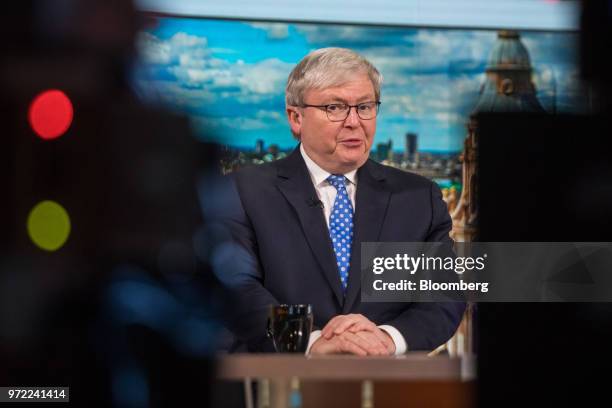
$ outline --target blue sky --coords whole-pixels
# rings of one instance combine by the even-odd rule
[[[286,149],[295,145],[284,115],[284,86],[290,70],[308,52],[319,47],[336,46],[351,48],[367,57],[383,74],[382,103],[375,142],[393,141],[394,149],[404,148],[404,133],[411,132],[419,134],[419,149],[423,151],[454,152],[461,150],[467,117],[477,100],[479,88],[483,81],[487,57],[496,39],[496,32],[491,30],[422,29],[345,25],[262,23],[222,20],[175,18],[159,18],[156,26],[139,35],[140,64],[134,75],[134,88],[145,100],[161,103],[188,114],[202,139],[211,139],[236,147],[254,147],[256,139],[263,139],[267,145],[274,143]],[[576,47],[577,38],[573,33],[522,33],[522,39],[530,53],[534,70],[534,79],[540,99],[545,108],[551,109],[554,92],[558,110],[575,111],[583,99],[577,86]]]

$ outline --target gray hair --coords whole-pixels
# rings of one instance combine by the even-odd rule
[[[322,48],[311,52],[302,59],[294,68],[289,75],[286,88],[286,104],[290,106],[300,106],[305,103],[303,99],[307,90],[314,89],[322,90],[330,87],[341,86],[351,79],[347,74],[356,73],[362,73],[367,74],[374,88],[376,100],[380,100],[380,88],[382,81],[382,76],[379,72],[369,61],[359,54],[346,48],[333,48]]]

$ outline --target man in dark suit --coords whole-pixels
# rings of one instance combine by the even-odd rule
[[[400,354],[408,350],[432,350],[449,339],[459,324],[465,305],[461,303],[362,303],[360,297],[360,246],[361,242],[390,241],[448,241],[452,223],[438,186],[425,178],[376,163],[368,158],[373,142],[380,99],[381,75],[371,63],[355,52],[339,48],[327,48],[311,52],[291,71],[286,88],[286,111],[292,132],[301,144],[288,158],[238,171],[233,177],[235,191],[225,217],[236,244],[233,268],[222,279],[238,294],[234,332],[250,351],[271,351],[271,342],[265,338],[267,311],[270,304],[313,304],[315,330],[311,336],[308,352],[314,354],[349,353],[360,355],[381,355]]]

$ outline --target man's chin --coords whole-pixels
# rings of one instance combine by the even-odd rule
[[[368,155],[362,152],[358,155],[343,155],[340,161],[341,165],[346,169],[351,169],[347,171],[351,171],[360,167],[367,161]]]

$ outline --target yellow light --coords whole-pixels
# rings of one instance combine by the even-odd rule
[[[69,237],[71,227],[69,215],[61,205],[53,201],[46,200],[39,203],[31,210],[27,220],[27,228],[28,234],[33,243],[42,249],[49,251],[54,251],[62,247]]]

